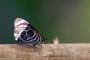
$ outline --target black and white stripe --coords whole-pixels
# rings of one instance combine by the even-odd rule
[[[14,29],[14,34],[15,40],[19,43],[23,43],[28,44],[37,45],[41,44],[44,40],[39,32],[31,25],[25,20],[21,18],[16,18],[14,23],[15,31]]]

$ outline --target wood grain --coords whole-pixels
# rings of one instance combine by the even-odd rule
[[[1,44],[0,47],[0,60],[90,60],[90,44],[85,43],[81,44],[82,43],[78,44],[56,44],[58,45],[52,44],[42,44],[42,48],[40,47],[29,47],[24,45],[12,44]]]

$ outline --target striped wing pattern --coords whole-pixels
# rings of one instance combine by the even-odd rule
[[[33,27],[29,24],[26,28],[21,34],[18,40],[17,39],[18,43],[29,43],[33,45],[35,45],[39,44],[43,42],[43,40],[39,32]]]
[[[16,18],[14,24],[15,29],[14,30],[14,36],[16,41],[21,44],[25,44],[38,45],[44,42],[44,40],[45,40],[37,30],[29,23],[25,20],[21,18]]]

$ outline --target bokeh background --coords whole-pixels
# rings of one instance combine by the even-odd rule
[[[15,39],[14,41],[13,32],[14,28],[13,23],[15,18],[17,17],[21,17],[25,19],[31,23],[42,35],[43,36],[48,38],[48,43],[52,43],[52,40],[57,37],[58,37],[61,43],[83,43],[90,42],[90,0],[0,0],[0,43],[16,43]]]

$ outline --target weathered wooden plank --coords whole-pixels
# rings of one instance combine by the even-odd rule
[[[0,60],[90,60],[90,44],[42,44],[42,48],[38,47],[40,48],[30,47],[28,47],[23,45],[11,44],[1,44],[0,47]]]

